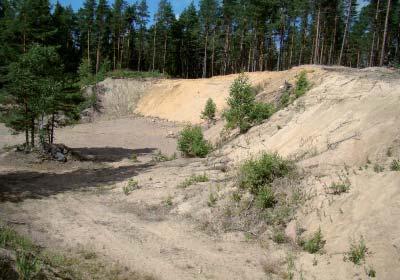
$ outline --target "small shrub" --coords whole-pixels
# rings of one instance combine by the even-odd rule
[[[358,242],[358,243],[353,242],[350,244],[350,248],[348,252],[346,253],[345,258],[357,265],[359,265],[364,261],[366,256],[368,252],[368,248],[367,248],[364,240],[362,236]]]
[[[333,182],[329,188],[331,192],[331,194],[338,195],[348,192],[350,188],[350,183],[344,182]]]
[[[137,153],[132,153],[131,158],[130,157],[131,161],[136,162],[138,162],[138,158],[136,154]]]
[[[210,192],[209,197],[207,204],[209,207],[213,207],[215,206],[217,201],[218,201],[218,197],[217,194],[216,194],[212,192]]]
[[[371,278],[375,278],[376,276],[376,272],[374,268],[370,266],[371,267],[365,268],[365,269],[367,276]]]
[[[323,238],[322,232],[320,228],[319,229],[319,230],[314,233],[311,237],[310,239],[300,241],[300,246],[306,251],[312,254],[314,254],[321,251],[323,248],[326,242]]]
[[[310,85],[309,80],[308,82],[306,71],[303,71],[298,75],[297,80],[295,86],[295,96],[298,98],[305,94],[305,92],[309,89]]]
[[[139,185],[137,181],[133,179],[130,179],[126,185],[124,187],[123,185],[123,190],[124,194],[128,196],[130,193],[139,188]]]
[[[168,207],[172,207],[173,205],[172,196],[168,196],[164,201],[164,203],[163,201],[164,205]]]
[[[377,173],[383,172],[384,171],[384,167],[380,166],[379,164],[375,164],[374,167],[374,171]]]
[[[196,183],[206,182],[210,181],[209,180],[208,176],[205,173],[201,175],[193,175],[190,177],[186,179],[181,183],[177,186],[180,188],[186,188]]]
[[[240,192],[236,191],[233,193],[232,194],[232,200],[235,202],[240,202],[242,198],[242,196]]]
[[[241,188],[249,190],[253,194],[257,195],[261,189],[268,185],[272,183],[275,179],[284,177],[290,174],[294,169],[294,165],[290,161],[282,159],[278,154],[273,154],[263,153],[259,158],[255,159],[251,159],[245,162],[239,169],[239,185]]]
[[[177,157],[176,153],[175,153],[170,156],[163,154],[159,149],[158,152],[152,156],[152,160],[155,162],[164,162],[171,161],[177,159]]]
[[[267,186],[265,186],[259,190],[257,195],[256,198],[256,205],[260,208],[262,209],[271,208],[276,204],[275,195],[271,187]]]
[[[34,256],[23,251],[19,252],[18,252],[15,264],[16,269],[20,280],[29,280],[34,278],[36,274],[40,271],[41,267],[40,263]]]
[[[264,120],[268,119],[272,116],[275,111],[274,106],[270,104],[256,102],[253,106],[253,107],[250,113],[250,118],[253,124],[261,124]]]
[[[276,243],[278,244],[282,244],[286,242],[287,240],[287,239],[284,232],[280,229],[275,229],[272,236],[272,240]]]
[[[212,148],[211,144],[206,140],[205,140],[200,126],[188,126],[182,130],[179,136],[178,141],[178,150],[182,152],[184,156],[189,157],[205,157],[211,152]]]
[[[391,164],[391,166],[390,166],[392,171],[400,171],[400,160],[393,160]]]
[[[216,105],[212,99],[210,98],[209,97],[205,106],[204,111],[203,110],[200,117],[208,122],[211,123],[215,122],[216,110]]]

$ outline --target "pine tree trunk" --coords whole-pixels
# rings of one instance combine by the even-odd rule
[[[208,30],[206,30],[205,37],[204,51],[203,66],[203,72],[202,77],[205,78],[207,77],[207,55],[208,39]]]
[[[90,27],[88,30],[87,45],[87,55],[88,63],[90,66]]]
[[[156,48],[156,41],[157,29],[155,26],[155,29],[153,39],[153,50],[152,65],[152,72],[156,71],[155,70],[155,64]]]
[[[334,47],[336,45],[336,41],[337,25],[338,17],[336,14],[335,19],[335,21],[333,37],[331,43],[330,49],[329,51],[328,64],[331,65],[332,63],[332,59]]]
[[[373,38],[372,39],[371,48],[369,64],[369,67],[372,67],[373,65],[374,56],[375,48],[374,50],[375,44],[376,35],[378,24],[378,19],[380,3],[380,0],[378,0],[377,3],[375,15],[374,26]]]
[[[228,50],[229,46],[230,30],[230,24],[227,24],[226,32],[225,37],[224,52],[224,56],[223,67],[222,74],[225,75],[227,71],[228,59]]]
[[[35,147],[35,121],[34,117],[31,117],[31,147]]]
[[[215,27],[213,30],[212,45],[212,49],[211,66],[211,77],[215,76],[214,75],[214,66],[215,50]]]
[[[96,57],[96,74],[98,73],[100,65],[100,41],[99,41],[97,46]]]
[[[165,32],[164,43],[164,47],[163,60],[163,64],[162,73],[165,74],[166,57],[167,49],[167,35]]]
[[[351,8],[352,0],[349,0],[349,4],[347,18],[344,32],[344,36],[343,37],[341,49],[339,57],[338,65],[341,65],[342,63],[342,59],[345,45],[346,41],[346,39],[349,27],[351,15]]]
[[[318,64],[319,45],[319,41],[320,23],[320,6],[318,9],[317,19],[317,23],[315,39],[315,45],[314,56],[313,60],[314,64]]]
[[[380,64],[378,64],[382,67],[384,63],[385,52],[385,48],[387,36],[388,23],[389,19],[390,11],[391,0],[388,0],[387,5],[386,15],[385,24],[384,32],[382,42],[381,53],[380,60]]]

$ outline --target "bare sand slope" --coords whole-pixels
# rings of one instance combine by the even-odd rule
[[[135,112],[147,116],[157,117],[173,121],[197,123],[202,122],[200,116],[208,98],[212,98],[217,106],[218,114],[221,114],[222,110],[226,107],[226,100],[229,94],[229,88],[233,81],[238,75],[229,75],[206,79],[184,80],[186,79],[166,80],[160,80],[152,85],[148,91],[138,103]],[[321,75],[324,71],[317,67],[305,67],[299,67],[288,71],[276,72],[264,72],[246,73],[254,86],[258,86],[264,90],[263,95],[267,95],[272,92],[277,90],[283,85],[285,81],[293,82],[297,74],[303,70],[308,70],[312,80]]]

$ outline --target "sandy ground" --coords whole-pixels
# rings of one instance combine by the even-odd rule
[[[305,95],[261,125],[253,128],[246,134],[227,141],[207,159],[180,159],[163,163],[151,162],[152,154],[158,149],[168,155],[176,151],[176,139],[166,137],[178,132],[183,125],[149,118],[121,118],[97,121],[57,130],[56,140],[92,157],[92,161],[61,164],[50,162],[41,163],[27,156],[4,150],[0,153],[0,218],[17,225],[17,229],[31,236],[43,246],[60,248],[65,251],[80,246],[91,248],[102,258],[121,264],[131,270],[149,273],[160,279],[288,279],[289,255],[294,257],[294,279],[370,279],[364,271],[371,266],[377,271],[377,279],[397,279],[400,272],[400,204],[400,173],[390,170],[391,160],[400,159],[400,80],[398,74],[382,69],[358,71],[341,68],[326,68],[306,67],[314,87]],[[209,231],[209,225],[217,222],[218,213],[228,210],[223,203],[231,201],[236,166],[250,157],[263,151],[275,152],[295,160],[303,175],[301,185],[308,199],[298,211],[293,222],[308,234],[320,228],[327,242],[323,254],[311,255],[289,244],[277,245],[266,235],[254,240],[251,233],[239,230]],[[225,107],[224,102],[233,76],[184,82],[183,80],[159,81],[149,86],[150,91],[138,100],[138,109],[143,115],[161,117],[174,121],[199,121],[199,113],[207,97],[214,96],[220,110]],[[286,72],[272,73],[253,73],[250,78],[262,88],[258,99],[271,100],[285,80],[292,80],[303,67]],[[370,253],[360,267],[343,260],[352,240],[358,240],[363,235]],[[350,191],[336,197],[328,193],[327,186],[344,178],[351,183]],[[209,182],[195,184],[184,189],[177,186],[192,174],[207,174]],[[0,148],[23,140],[9,134],[5,128],[0,126]],[[139,187],[127,197],[121,189],[128,184],[129,179],[137,180]],[[205,132],[209,138],[216,138],[224,125],[219,121],[216,126]],[[218,196],[217,206],[208,206],[211,194]],[[139,154],[139,163],[130,161],[132,153]],[[384,168],[382,172],[373,171],[376,164]],[[228,172],[220,168],[221,164],[228,166]],[[130,89],[128,81],[120,87]],[[187,102],[191,105],[182,107],[182,102]]]

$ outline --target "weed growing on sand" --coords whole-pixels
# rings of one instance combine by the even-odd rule
[[[177,157],[176,153],[175,153],[170,156],[164,154],[159,150],[158,149],[157,153],[152,156],[152,161],[155,162],[164,162],[171,161],[177,159]]]
[[[173,205],[172,197],[170,194],[163,202],[164,205],[168,207],[172,207]]]
[[[375,169],[373,170],[377,173],[383,172],[384,171],[384,167],[378,164],[375,164],[373,169]]]
[[[371,278],[375,278],[376,277],[376,273],[375,269],[371,266],[367,267],[365,267],[365,271],[367,276]]]
[[[193,175],[186,179],[178,185],[178,188],[186,188],[194,184],[204,182],[208,182],[209,180],[208,176],[204,173],[200,175]]]
[[[387,155],[388,157],[392,157],[393,154],[392,149],[390,146],[387,150],[386,156]]]
[[[184,128],[180,133],[178,140],[178,150],[181,151],[184,156],[189,157],[197,157],[204,158],[210,153],[212,149],[212,145],[206,140],[205,140],[200,126],[193,126],[189,125]]]
[[[294,164],[290,161],[283,159],[279,155],[275,154],[262,153],[258,158],[254,159],[247,160],[244,164],[240,166],[238,175],[239,185],[242,189],[246,189],[250,191],[253,195],[258,195],[260,191],[265,189],[265,187],[269,185],[276,179],[281,178],[287,176],[294,171]]]
[[[138,158],[136,154],[137,153],[132,153],[131,157],[130,158],[132,162],[138,162]]]
[[[272,239],[275,243],[280,244],[286,243],[287,239],[284,232],[281,228],[275,228],[273,232]]]
[[[135,179],[130,179],[126,185],[124,187],[123,185],[123,190],[124,194],[128,196],[130,193],[139,188],[139,186],[138,181],[134,180]]]
[[[393,160],[391,164],[391,166],[390,166],[392,171],[400,171],[400,160]]]
[[[323,238],[322,232],[320,228],[308,239],[304,240],[300,239],[298,243],[304,250],[312,254],[314,254],[320,252],[323,248],[326,242]]]
[[[0,225],[0,247],[5,248],[20,249],[18,250],[30,251],[35,250],[35,246],[33,244],[30,240],[19,235],[14,230],[9,227],[4,226]]]
[[[359,241],[355,242],[356,241],[351,242],[349,251],[346,253],[344,259],[352,262],[357,265],[359,265],[364,261],[366,256],[368,252],[368,249],[365,243],[365,241],[363,237],[361,237]]]
[[[21,251],[17,253],[17,256],[15,264],[17,272],[19,276],[19,279],[24,280],[28,280],[33,279],[37,275],[41,268],[41,263],[34,255]]]
[[[329,188],[330,193],[334,195],[340,195],[340,194],[348,192],[350,189],[350,182],[348,181],[344,182],[333,182]]]
[[[272,208],[276,203],[275,194],[271,187],[267,185],[258,190],[258,194],[256,196],[256,204],[259,208],[263,209]]]
[[[209,123],[213,123],[215,122],[216,110],[216,105],[214,101],[210,98],[209,98],[206,103],[204,110],[201,113],[201,119],[203,119],[207,121]]]
[[[216,193],[210,192],[207,204],[210,207],[214,207],[216,204],[218,200],[218,195]]]

